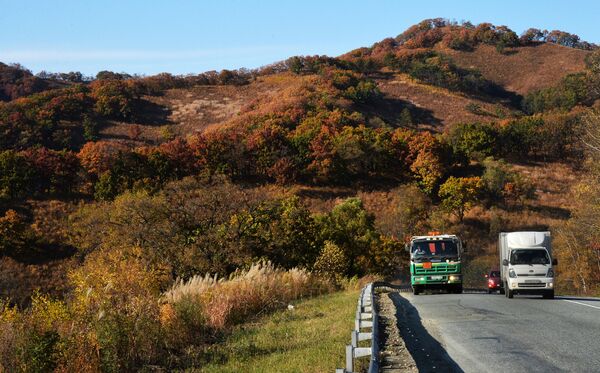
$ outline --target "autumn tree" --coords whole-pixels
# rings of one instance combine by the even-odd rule
[[[133,113],[133,106],[135,98],[133,87],[133,83],[126,81],[111,79],[101,79],[95,81],[90,84],[91,90],[91,95],[95,101],[94,108],[96,113],[105,117],[125,120],[130,119]]]
[[[442,205],[445,210],[455,215],[462,222],[466,211],[468,211],[478,200],[482,187],[482,182],[479,177],[459,178],[452,176],[441,185],[438,195],[442,200]]]
[[[407,161],[410,165],[410,169],[413,173],[423,191],[429,194],[434,193],[437,189],[442,178],[447,172],[447,163],[450,157],[447,147],[440,139],[427,132],[422,132],[408,137],[408,150]]]
[[[20,254],[27,244],[29,234],[28,227],[23,218],[13,210],[7,210],[0,218],[0,258],[4,256],[12,256]]]
[[[91,175],[97,178],[102,174],[110,169],[113,163],[120,154],[128,150],[126,146],[118,142],[100,141],[95,142],[87,142],[81,149],[77,155],[83,168]]]
[[[75,189],[80,167],[79,160],[73,152],[67,151],[57,151],[44,148],[32,148],[21,152],[33,169],[33,176],[31,182],[31,187],[38,193],[69,193]]]

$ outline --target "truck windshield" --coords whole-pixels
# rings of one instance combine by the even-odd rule
[[[453,257],[457,257],[458,254],[457,243],[453,241],[447,240],[437,240],[435,241],[419,241],[413,242],[411,251],[415,259],[430,259],[435,258],[439,259]]]
[[[549,258],[547,254],[546,250],[538,249],[520,249],[511,251],[511,255],[510,264],[549,264],[550,262]]]

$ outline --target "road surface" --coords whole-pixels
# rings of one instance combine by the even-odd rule
[[[600,298],[557,297],[551,301],[532,296],[516,296],[511,300],[502,295],[474,294],[428,294],[415,296],[410,293],[394,291],[380,295],[390,297],[396,307],[396,314],[399,331],[420,372],[445,372],[450,371],[463,372],[600,372]]]

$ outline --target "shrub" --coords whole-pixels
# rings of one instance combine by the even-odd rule
[[[71,354],[75,354],[79,349],[89,349],[97,351],[98,364],[103,371],[114,371],[133,370],[147,364],[160,363],[162,350],[158,303],[159,289],[167,284],[168,279],[163,268],[152,266],[141,256],[141,250],[137,248],[104,250],[93,253],[88,256],[84,265],[73,272],[70,277],[74,289],[73,294],[72,307],[78,330],[89,337],[85,346],[72,346]]]
[[[368,80],[361,80],[355,86],[351,86],[346,89],[343,94],[345,97],[351,100],[356,103],[366,104],[373,101],[381,96],[381,93],[378,88],[376,83],[372,81]]]
[[[428,215],[432,207],[432,202],[415,184],[409,184],[397,187],[387,192],[372,192],[368,193],[364,192],[359,195],[364,202],[366,209],[374,214],[376,218],[376,227],[382,234],[392,238],[396,238],[401,241],[414,235],[418,235],[427,229],[423,224],[427,221]]]
[[[330,280],[334,284],[338,284],[344,276],[347,271],[348,264],[347,259],[343,250],[333,243],[329,241],[326,241],[320,253],[313,266],[315,272]]]

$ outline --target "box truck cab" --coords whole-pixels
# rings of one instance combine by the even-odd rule
[[[501,275],[506,297],[513,298],[514,294],[536,294],[541,295],[545,298],[554,298],[554,271],[553,266],[557,261],[552,259],[551,238],[550,232],[502,232],[499,236],[499,246]]]

